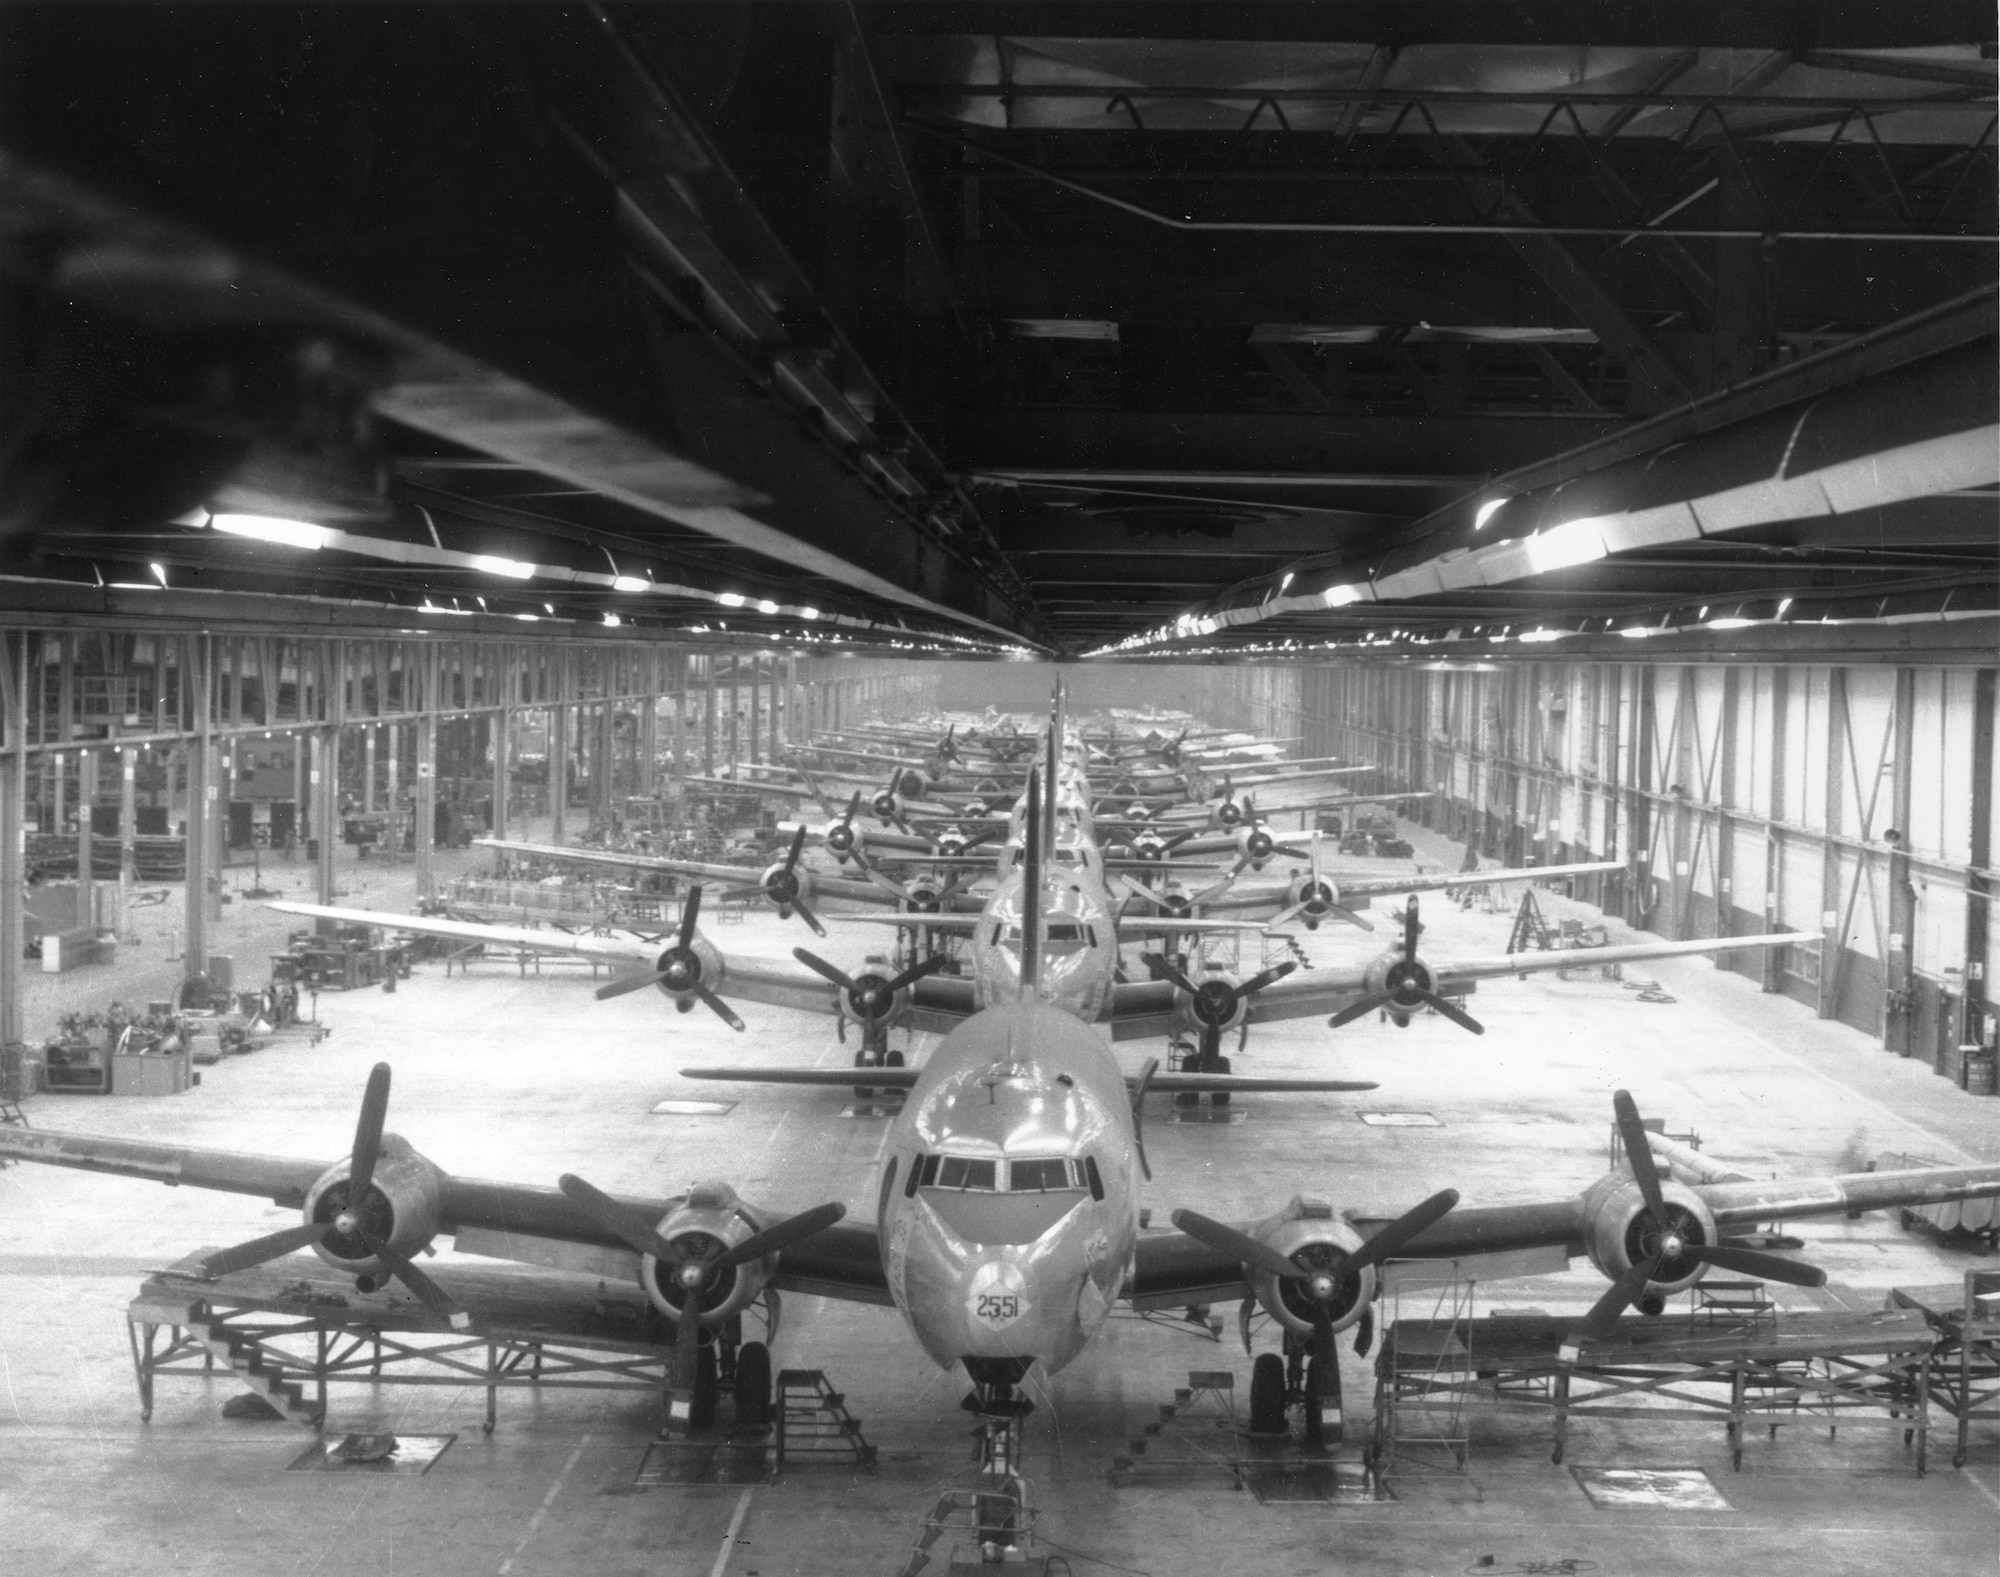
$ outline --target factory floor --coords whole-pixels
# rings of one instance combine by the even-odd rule
[[[929,1366],[892,1310],[789,1297],[776,1363],[824,1370],[880,1454],[874,1473],[839,1464],[787,1468],[772,1484],[642,1488],[635,1483],[660,1421],[645,1392],[503,1391],[490,1437],[478,1389],[350,1385],[333,1390],[332,1429],[454,1437],[423,1475],[287,1472],[312,1439],[299,1425],[224,1418],[234,1376],[161,1378],[151,1422],[140,1421],[126,1340],[126,1309],[146,1274],[199,1246],[239,1242],[289,1224],[287,1213],[253,1199],[22,1165],[0,1172],[0,1560],[10,1572],[376,1573],[799,1576],[895,1573],[940,1491],[963,1481],[971,1442],[962,1379]],[[1736,1471],[1719,1421],[1661,1417],[1573,1423],[1565,1463],[1552,1464],[1545,1419],[1475,1416],[1465,1470],[1443,1457],[1392,1471],[1393,1498],[1264,1504],[1198,1458],[1235,1454],[1231,1431],[1198,1418],[1170,1424],[1123,1488],[1108,1473],[1194,1370],[1230,1370],[1242,1398],[1251,1369],[1228,1308],[1224,1339],[1119,1317],[1071,1368],[1036,1383],[1025,1453],[1053,1571],[1248,1574],[1588,1571],[1655,1574],[1991,1573],[2000,1562],[2000,1426],[1979,1424],[1964,1469],[1952,1468],[1950,1421],[1938,1412],[1927,1477],[1894,1427],[1752,1429]],[[1180,1206],[1247,1220],[1303,1191],[1364,1212],[1393,1210],[1448,1185],[1472,1204],[1567,1197],[1603,1171],[1614,1088],[1747,1172],[1850,1171],[1884,1150],[2000,1162],[2000,1101],[1978,1099],[1702,959],[1629,970],[1623,984],[1591,973],[1489,983],[1470,1000],[1484,1038],[1428,1017],[1402,1032],[1371,1019],[1330,1034],[1318,1018],[1255,1031],[1236,1071],[1377,1079],[1368,1095],[1240,1098],[1232,1125],[1175,1124],[1157,1097],[1147,1122],[1153,1216]],[[34,1125],[335,1160],[346,1153],[368,1066],[394,1064],[390,1126],[452,1173],[547,1184],[571,1170],[607,1189],[663,1193],[711,1176],[783,1210],[839,1199],[869,1219],[884,1120],[846,1115],[847,1092],[691,1084],[676,1069],[712,1062],[840,1066],[846,1056],[823,1019],[745,1004],[741,1036],[704,1012],[676,1016],[654,992],[595,1003],[588,968],[552,964],[538,976],[492,962],[449,978],[433,963],[398,988],[320,997],[328,1038],[224,1060],[189,1094],[152,1100],[41,1096],[27,1103]],[[1781,1310],[1878,1309],[1891,1287],[1945,1287],[1986,1262],[1880,1217],[1811,1219],[1794,1229],[1832,1280],[1821,1292],[1775,1288]],[[1512,915],[1459,909],[1436,894],[1424,908],[1430,957],[1502,952]],[[1480,1289],[1480,1307],[1581,1314],[1604,1284],[1582,1261],[1570,1273]],[[1701,1495],[1643,1505],[1600,1505],[1585,1480],[1604,1469],[1693,1469]],[[757,915],[708,931],[724,952],[783,957],[804,930]],[[1373,1403],[1373,1367],[1342,1342],[1349,1461],[1357,1461]],[[1364,957],[1390,930],[1380,910],[1376,937],[1326,930],[1304,940],[1315,961]],[[852,964],[882,939],[835,934],[822,951]],[[656,1115],[672,1099],[732,1102],[720,1116]],[[373,874],[354,900],[393,907],[393,879]],[[1426,1114],[1436,1126],[1369,1125],[1361,1113]],[[1641,1001],[1629,984],[1643,972],[1673,1001]]]

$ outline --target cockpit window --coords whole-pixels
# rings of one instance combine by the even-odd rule
[[[1065,1157],[1014,1159],[1009,1163],[1009,1192],[1031,1192],[1073,1189],[1081,1186],[1076,1179],[1074,1163]]]
[[[952,1156],[942,1156],[935,1187],[985,1191],[995,1191],[997,1165],[994,1160]]]

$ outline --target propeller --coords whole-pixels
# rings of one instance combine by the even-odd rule
[[[845,992],[847,1011],[862,1025],[865,1047],[873,1037],[885,1037],[887,1026],[883,1021],[899,993],[920,979],[935,973],[946,966],[948,959],[944,953],[934,954],[887,980],[873,973],[863,974],[857,981],[834,965],[803,948],[793,948],[794,957]]]
[[[693,996],[739,1033],[747,1027],[738,1015],[701,980],[702,960],[693,947],[703,891],[698,883],[690,887],[675,943],[662,955],[661,966],[656,970],[624,976],[596,989],[597,1000],[606,1000],[651,986],[664,986],[677,996]]]
[[[1160,1065],[1159,1058],[1149,1058],[1145,1063],[1133,1087],[1132,1100],[1133,1126],[1136,1153],[1145,1181],[1151,1181],[1152,1177],[1143,1139],[1143,1104],[1151,1082]]]
[[[1315,831],[1309,847],[1310,873],[1301,888],[1300,901],[1276,915],[1268,924],[1273,929],[1303,916],[1309,928],[1316,928],[1321,918],[1331,915],[1365,931],[1373,932],[1373,925],[1354,910],[1339,903],[1337,887],[1321,875],[1319,864],[1319,836]]]
[[[803,898],[804,883],[797,870],[807,835],[807,828],[802,823],[796,830],[786,859],[780,867],[771,871],[763,880],[758,891],[776,906],[782,918],[795,910],[815,934],[822,937],[827,935],[825,928]]]
[[[648,1214],[606,1194],[575,1174],[563,1174],[557,1185],[567,1198],[637,1253],[650,1255],[669,1268],[683,1290],[683,1316],[677,1321],[674,1378],[677,1387],[686,1391],[693,1387],[701,1329],[699,1297],[716,1275],[729,1268],[776,1253],[826,1229],[845,1216],[845,1205],[831,1202],[781,1220],[717,1255],[706,1254],[663,1237]]]
[[[1219,1054],[1222,1031],[1232,1015],[1236,1004],[1296,970],[1296,961],[1286,960],[1249,979],[1233,985],[1221,978],[1212,978],[1198,985],[1168,959],[1156,954],[1147,954],[1144,961],[1156,978],[1165,980],[1189,995],[1191,1010],[1199,1025],[1201,1036],[1199,1053],[1204,1066],[1209,1066]]]
[[[827,831],[824,836],[825,845],[839,858],[845,860],[854,854],[859,844],[859,838],[853,825],[854,818],[859,808],[863,796],[861,789],[856,789],[844,813]]]
[[[368,1209],[387,1111],[391,1072],[387,1063],[377,1063],[370,1072],[359,1113],[347,1180],[332,1187],[345,1189],[332,1220],[307,1223],[211,1254],[199,1262],[202,1275],[211,1278],[252,1267],[314,1243],[329,1244],[339,1237],[357,1238],[419,1301],[458,1330],[469,1326],[469,1318],[431,1278],[374,1231]]]
[[[1347,1277],[1366,1267],[1391,1258],[1458,1204],[1458,1191],[1445,1188],[1389,1222],[1349,1254],[1321,1245],[1308,1245],[1289,1258],[1256,1237],[1187,1209],[1172,1212],[1173,1225],[1198,1241],[1276,1279],[1299,1281],[1313,1308],[1313,1370],[1322,1398],[1333,1393],[1338,1385],[1331,1309]]]
[[[1641,1220],[1641,1242],[1652,1247],[1646,1258],[1636,1260],[1594,1303],[1579,1328],[1575,1344],[1604,1337],[1630,1305],[1638,1300],[1664,1261],[1707,1263],[1769,1280],[1805,1287],[1824,1286],[1826,1274],[1818,1268],[1752,1249],[1690,1242],[1682,1235],[1686,1212],[1673,1209],[1665,1200],[1647,1132],[1629,1091],[1617,1090],[1613,1097],[1615,1119],[1622,1147],[1646,1208]]]
[[[1417,896],[1412,894],[1405,909],[1402,957],[1388,967],[1384,981],[1384,990],[1365,997],[1336,1012],[1328,1021],[1329,1028],[1339,1028],[1385,1006],[1406,1014],[1426,1005],[1473,1034],[1484,1034],[1484,1026],[1463,1009],[1432,990],[1432,976],[1417,956],[1417,939],[1422,930]]]

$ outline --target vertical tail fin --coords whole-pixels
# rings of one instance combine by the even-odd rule
[[[1037,996],[1041,951],[1042,868],[1043,848],[1042,806],[1046,797],[1042,783],[1042,768],[1036,767],[1030,770],[1027,787],[1027,802],[1024,820],[1024,843],[1020,983],[1023,1000]]]

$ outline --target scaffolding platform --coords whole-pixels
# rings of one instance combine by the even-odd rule
[[[1552,1461],[1562,1462],[1571,1420],[1616,1419],[1666,1424],[1722,1422],[1738,1469],[1747,1431],[1762,1424],[1774,1438],[1781,1424],[1899,1428],[1924,1473],[1936,1334],[1922,1313],[1894,1309],[1875,1313],[1789,1313],[1728,1325],[1703,1316],[1628,1317],[1604,1337],[1565,1357],[1578,1319],[1519,1313],[1439,1320],[1399,1320],[1390,1327],[1378,1358],[1373,1460],[1385,1474],[1394,1469],[1399,1443],[1446,1443],[1465,1469],[1470,1432],[1457,1422],[1470,1410],[1544,1416],[1552,1429]],[[1437,1417],[1453,1426],[1426,1428]]]
[[[1953,1416],[1957,1425],[1953,1465],[1962,1468],[1968,1456],[1971,1426],[1976,1419],[2000,1424],[2000,1271],[1967,1271],[1962,1288],[1891,1290],[1891,1306],[1915,1312],[1927,1322],[1935,1337],[1931,1371],[1930,1400]]]
[[[636,1286],[526,1267],[440,1266],[426,1271],[472,1319],[471,1330],[460,1332],[395,1286],[366,1295],[315,1256],[297,1255],[210,1280],[197,1273],[205,1248],[148,1278],[128,1309],[128,1331],[143,1420],[152,1415],[155,1382],[161,1375],[208,1379],[230,1374],[269,1398],[280,1412],[309,1428],[324,1429],[330,1387],[337,1384],[462,1386],[486,1391],[485,1433],[495,1428],[498,1391],[514,1388],[663,1391],[673,1357],[672,1338]]]

